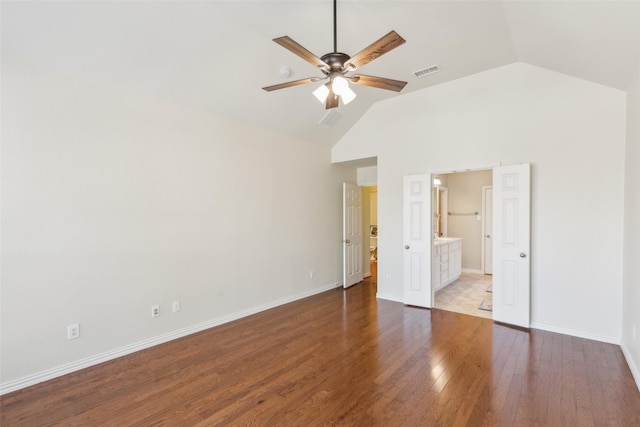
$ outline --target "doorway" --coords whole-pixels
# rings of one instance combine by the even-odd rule
[[[364,186],[362,191],[363,197],[363,236],[368,236],[368,251],[365,251],[365,259],[363,260],[364,272],[364,277],[372,284],[377,285],[377,266],[379,254],[378,250],[379,246],[378,241],[378,201],[377,186]]]
[[[343,280],[342,284],[345,289],[364,281],[377,287],[378,237],[377,202],[377,186],[362,186],[343,182]]]
[[[493,301],[492,275],[487,273],[486,263],[491,261],[491,257],[484,254],[487,247],[486,236],[490,235],[491,211],[486,199],[492,186],[492,169],[444,173],[433,176],[434,188],[433,212],[434,230],[434,244],[432,252],[432,280],[434,295],[434,307],[445,310],[492,319]]]
[[[493,259],[492,318],[496,321],[525,328],[530,327],[531,302],[530,275],[531,263],[529,258],[531,247],[530,237],[531,217],[531,163],[494,166],[491,170],[493,187],[492,206],[493,217],[492,254]],[[461,237],[452,237],[451,221],[449,221],[448,237],[435,239],[433,231],[433,174],[412,174],[403,176],[403,304],[429,308],[434,307],[434,295],[437,285],[446,285],[459,278],[462,272],[463,255]],[[450,219],[455,216],[472,218],[481,223],[480,211],[463,211],[457,215],[452,208],[450,193],[448,215]],[[441,262],[439,268],[433,268],[436,262]],[[440,282],[434,276],[441,272]],[[439,251],[436,243],[443,244]],[[449,188],[451,184],[452,175],[449,178]],[[446,174],[455,174],[456,170]]]

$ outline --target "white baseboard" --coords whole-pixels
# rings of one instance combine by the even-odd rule
[[[482,270],[474,269],[462,268],[461,271],[465,273],[481,274],[485,274],[484,273]]]
[[[637,366],[624,342],[620,344],[621,349],[629,367],[634,378],[637,386],[640,392],[640,367]]]
[[[379,299],[387,300],[397,302],[403,303],[403,299],[392,296],[387,295],[379,293],[376,293],[376,298]]]
[[[327,285],[287,297],[251,308],[227,315],[212,319],[208,321],[164,334],[129,345],[118,348],[79,360],[68,363],[30,375],[0,384],[0,395],[2,395],[87,368],[161,344],[248,316],[282,305],[340,287],[342,283]]]
[[[532,322],[530,326],[531,328],[573,336],[612,344],[621,345],[621,339],[618,337],[614,337],[606,336],[579,331],[570,329],[562,328],[551,325],[536,322]]]

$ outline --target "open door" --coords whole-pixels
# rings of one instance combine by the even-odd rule
[[[344,245],[343,258],[343,287],[347,288],[363,280],[363,255],[362,222],[362,190],[359,186],[347,183],[343,183],[343,241]]]
[[[484,274],[491,275],[493,271],[493,247],[492,243],[493,227],[493,190],[491,186],[484,186],[483,189],[482,206],[483,214],[482,219],[483,223],[482,225],[483,229],[482,266],[482,271]]]
[[[431,275],[431,176],[427,174],[404,176],[403,219],[404,249],[403,261],[404,285],[404,304],[430,308],[432,304]]]
[[[493,317],[494,321],[505,323],[527,328],[530,327],[530,164],[495,167],[493,170]]]

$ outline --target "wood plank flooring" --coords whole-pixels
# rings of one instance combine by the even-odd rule
[[[375,285],[367,281],[346,290],[336,289],[62,377],[0,397],[1,426],[314,426],[318,425],[371,426],[640,426],[640,393],[618,346],[536,330],[529,332],[494,324],[491,320],[435,309],[421,309],[375,298]]]

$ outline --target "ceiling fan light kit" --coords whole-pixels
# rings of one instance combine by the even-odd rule
[[[349,83],[400,92],[405,86],[407,82],[379,77],[354,74],[348,77],[347,74],[356,70],[406,42],[403,38],[393,30],[352,57],[344,53],[337,52],[337,27],[336,0],[333,2],[334,46],[334,52],[328,53],[319,58],[286,35],[272,40],[316,67],[323,73],[325,77],[313,77],[265,87],[265,91],[272,91],[328,79],[328,83],[322,85],[313,91],[313,95],[328,109],[337,108],[340,104],[340,100],[344,106],[354,100],[357,95],[350,87]]]

